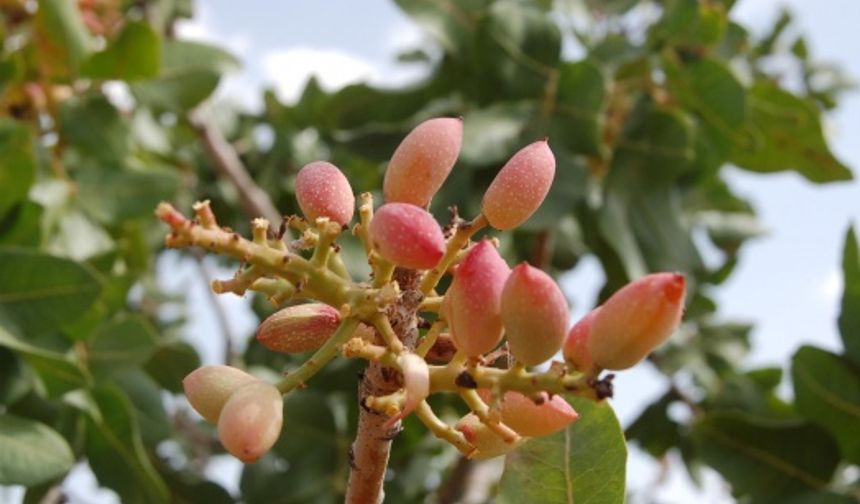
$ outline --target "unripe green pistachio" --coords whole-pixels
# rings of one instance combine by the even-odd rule
[[[185,394],[191,405],[204,419],[214,424],[217,420],[224,405],[232,394],[241,387],[256,380],[256,378],[238,368],[221,365],[206,365],[195,370],[183,379],[183,386]]]

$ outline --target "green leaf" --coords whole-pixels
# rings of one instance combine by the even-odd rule
[[[48,238],[43,247],[45,251],[57,256],[83,262],[107,253],[114,249],[115,244],[106,230],[91,219],[77,206],[69,204],[46,211],[47,216],[45,220],[55,219],[46,234]]]
[[[113,375],[112,379],[128,396],[134,408],[135,417],[140,429],[141,435],[144,445],[154,450],[158,443],[171,436],[171,425],[162,402],[161,390],[155,381],[139,368],[135,367]]]
[[[683,66],[673,58],[664,58],[663,62],[671,89],[686,107],[695,111],[703,120],[709,133],[720,140],[720,145],[726,145],[721,151],[726,150],[731,142],[743,141],[742,128],[746,119],[746,90],[723,61],[715,59],[706,59],[696,60]]]
[[[4,215],[11,207],[25,198],[35,178],[36,163],[30,131],[24,124],[5,118],[0,118],[0,188],[0,218]]]
[[[637,278],[647,274],[648,269],[628,217],[627,203],[622,197],[611,196],[606,199],[597,216],[597,224],[601,235],[617,256],[624,270],[627,279]]]
[[[53,479],[67,472],[74,463],[74,456],[67,442],[58,432],[41,423],[7,414],[0,416],[0,485],[16,485],[33,486]]]
[[[473,16],[475,10],[485,2],[478,0],[470,0],[458,2],[455,9],[451,8],[453,4],[446,4],[431,0],[395,0],[396,4],[419,25],[437,39],[446,50],[453,54],[459,54],[469,44],[475,22]]]
[[[15,245],[25,247],[37,247],[41,242],[41,220],[43,213],[42,207],[30,201],[24,201],[8,210],[0,219],[0,246],[7,245]]]
[[[815,492],[813,493],[806,493],[796,497],[791,498],[781,502],[781,504],[857,504],[856,491],[853,497],[848,495],[841,495],[830,492]]]
[[[104,95],[92,94],[78,98],[71,98],[62,103],[59,116],[59,124],[61,135],[66,142],[78,152],[90,159],[98,161],[102,171],[107,172],[119,169],[129,155],[131,147],[130,127]]]
[[[305,390],[289,394],[284,399],[284,427],[280,438],[271,452],[256,464],[246,466],[241,479],[242,492],[249,502],[271,502],[288,493],[294,502],[327,502],[326,497],[333,498],[331,481],[337,477],[337,472],[343,468],[338,459],[343,456],[342,450],[350,441],[339,434],[332,409],[322,394],[316,390]]]
[[[74,320],[83,314],[98,297],[102,287],[99,278],[84,266],[69,260],[59,258],[28,249],[0,247],[0,309],[5,310],[24,333],[37,333],[49,331]]]
[[[671,403],[677,399],[671,392],[667,392],[658,400],[650,404],[627,429],[626,436],[628,440],[638,443],[641,448],[655,458],[663,457],[669,450],[681,444],[681,425],[669,418],[668,409]]]
[[[216,47],[200,43],[181,40],[167,40],[162,47],[161,68],[157,77],[149,81],[133,83],[131,87],[132,92],[140,103],[156,108],[180,111],[188,110],[206,99],[216,88],[223,73],[235,70],[239,67],[238,61],[230,54]]]
[[[803,346],[795,354],[792,360],[792,380],[794,385],[796,409],[805,417],[827,429],[837,441],[844,457],[853,463],[860,464],[860,437],[857,430],[860,425],[860,371],[835,354],[810,346]]]
[[[530,4],[514,0],[502,0],[491,3],[477,37],[478,53],[471,63],[475,66],[481,83],[487,87],[486,91],[512,99],[533,98],[542,95],[551,76],[560,59],[561,45],[561,33],[549,14]]]
[[[731,155],[731,161],[742,168],[758,172],[772,172],[794,170],[812,182],[820,183],[852,179],[851,171],[832,154],[824,138],[820,119],[821,111],[810,101],[797,97],[769,82],[759,82],[749,91],[749,122],[743,141],[735,144]]]
[[[847,230],[844,245],[842,263],[844,289],[841,304],[841,310],[838,321],[838,325],[846,356],[854,361],[855,365],[860,366],[860,243],[853,226]]]
[[[550,139],[553,143],[558,142],[574,152],[592,156],[601,156],[604,150],[601,135],[603,124],[603,111],[607,94],[606,90],[607,84],[602,68],[592,60],[584,60],[576,63],[562,63],[559,67],[557,94],[552,122]]]
[[[88,56],[92,48],[92,42],[82,19],[76,3],[65,0],[43,0],[39,2],[36,20],[36,27],[41,37],[50,42],[50,51],[46,51],[57,64],[69,66],[74,71]]]
[[[716,44],[721,38],[726,29],[728,21],[725,10],[721,3],[701,3],[696,0],[669,0],[665,5],[661,19],[655,23],[649,32],[649,45],[656,47],[664,45],[671,45],[684,47]]]
[[[161,54],[161,43],[159,37],[146,22],[129,22],[118,37],[103,51],[93,54],[83,65],[82,72],[84,76],[99,79],[116,79],[131,81],[153,77],[159,73]]]
[[[459,159],[469,165],[484,166],[505,163],[509,157],[521,147],[521,135],[528,119],[534,113],[534,108],[522,102],[502,102],[487,108],[477,109],[467,112],[463,117],[463,123],[464,129],[462,147]]]
[[[26,395],[32,389],[32,376],[23,362],[13,350],[4,347],[0,349],[0,404],[5,405],[12,405]]]
[[[710,413],[694,425],[693,438],[698,455],[709,465],[721,473],[732,485],[734,493],[741,495],[749,495],[764,502],[775,502],[786,496],[806,491],[821,489],[828,484],[839,461],[838,448],[826,433],[813,425],[794,421],[767,421],[754,418],[739,412]]]
[[[561,432],[551,436],[529,440],[524,446],[508,455],[496,502],[500,504],[598,502],[602,504],[623,503],[625,499],[625,473],[627,452],[623,434],[617,419],[608,403],[596,403],[585,398],[566,397],[581,416],[579,420]]]
[[[48,350],[34,346],[21,340],[0,324],[0,346],[6,347],[20,354],[23,358],[35,371],[41,380],[47,394],[51,397],[57,397],[69,391],[83,387],[88,386],[90,380],[89,376],[79,363],[70,357]]]
[[[115,373],[135,368],[147,362],[154,351],[157,337],[154,329],[146,319],[141,316],[122,316],[113,321],[107,323],[96,332],[88,348],[88,353],[90,368],[97,379],[106,379]]]
[[[145,368],[151,377],[163,388],[174,393],[183,393],[181,382],[183,378],[201,365],[200,357],[195,349],[189,344],[182,342],[166,342],[159,345],[145,365]]]
[[[647,101],[641,101],[631,113],[620,136],[607,180],[607,185],[635,192],[645,188],[665,186],[673,182],[688,169],[694,157],[694,124],[682,109],[665,109]]]
[[[177,173],[162,170],[152,171],[101,170],[88,169],[80,172],[77,179],[79,185],[80,205],[99,221],[108,224],[116,224],[132,219],[151,216],[153,208],[162,200],[171,198],[180,187],[180,179]]]
[[[98,406],[100,418],[90,417],[87,422],[86,455],[99,483],[116,491],[124,502],[145,504],[154,503],[166,503],[169,499],[167,487],[153,467],[144,447],[130,401],[124,393],[115,385],[108,385],[92,390],[92,397]]]

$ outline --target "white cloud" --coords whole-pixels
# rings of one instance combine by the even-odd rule
[[[818,300],[828,303],[836,303],[843,291],[843,281],[841,272],[837,270],[832,270],[817,284],[815,291],[815,295]]]
[[[392,25],[386,30],[385,39],[386,53],[395,54],[400,51],[412,49],[419,46],[426,46],[426,33],[422,31],[415,22],[405,18]]]
[[[264,79],[274,86],[280,99],[290,103],[297,100],[310,76],[314,74],[324,90],[333,91],[346,85],[364,81],[376,80],[379,76],[377,69],[367,61],[343,51],[335,49],[319,49],[304,47],[297,47],[284,50],[276,50],[264,55],[262,61]]]

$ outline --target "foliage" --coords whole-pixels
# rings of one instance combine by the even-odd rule
[[[840,354],[804,346],[789,363],[794,392],[789,401],[775,392],[783,379],[781,369],[744,369],[740,363],[749,346],[748,327],[717,320],[711,293],[733,273],[742,245],[761,230],[749,201],[734,193],[721,172],[727,163],[762,174],[790,169],[816,184],[850,179],[852,174],[830,151],[822,133],[821,114],[836,105],[843,83],[819,79],[802,37],[790,39],[787,14],[761,39],[729,18],[733,0],[583,1],[582,22],[570,15],[571,2],[396,0],[399,7],[433,37],[441,55],[419,47],[407,56],[430,69],[427,79],[393,91],[358,83],[330,94],[311,79],[296,104],[282,104],[270,90],[259,113],[220,112],[210,120],[237,148],[251,175],[284,214],[296,213],[294,182],[296,169],[312,159],[327,158],[345,171],[357,193],[381,186],[384,163],[405,133],[421,120],[440,115],[464,117],[463,153],[432,209],[442,218],[448,205],[457,205],[463,215],[477,215],[481,195],[500,166],[523,144],[549,135],[560,168],[544,207],[501,245],[510,262],[525,259],[555,274],[571,269],[587,254],[598,258],[607,278],[600,301],[629,281],[651,271],[677,270],[690,279],[687,316],[682,330],[650,360],[667,378],[666,393],[629,428],[626,436],[656,458],[679,452],[694,479],[704,464],[722,473],[739,499],[751,502],[850,502],[860,490],[844,469],[859,462],[856,428],[860,405],[860,258],[855,230],[847,232],[843,265],[845,288],[839,326],[845,350]],[[88,460],[99,482],[130,502],[228,502],[234,499],[202,472],[211,456],[221,452],[212,430],[190,418],[185,408],[166,408],[162,395],[179,393],[180,379],[201,363],[198,354],[181,336],[182,321],[163,308],[173,301],[157,289],[153,267],[162,250],[162,227],[151,214],[160,199],[186,207],[194,200],[210,198],[221,221],[243,233],[250,229],[246,202],[213,158],[192,112],[212,94],[224,73],[237,70],[237,60],[219,48],[172,38],[174,22],[191,14],[190,0],[89,1],[0,2],[4,42],[0,62],[0,302],[0,484],[28,484],[27,502],[35,502],[63,479],[74,460]],[[241,491],[246,502],[332,502],[341,500],[356,412],[351,402],[358,368],[344,361],[315,377],[313,389],[286,399],[285,442],[242,473]],[[395,445],[386,493],[391,502],[421,502],[450,480],[452,455],[410,419]],[[513,456],[498,490],[498,501],[520,501],[523,480],[546,479],[552,488],[559,475],[522,461],[539,456],[558,468],[564,435]],[[252,342],[233,362],[278,371],[298,362],[263,352]],[[769,68],[776,57],[789,58],[802,86],[791,92]],[[703,232],[724,257],[718,268],[706,267],[693,234]],[[647,2],[660,16],[650,22],[628,9]],[[43,448],[30,458],[16,455],[20,441]],[[115,99],[115,80],[131,93],[131,104]],[[679,404],[691,411],[690,420],[680,421],[668,411]],[[275,133],[271,146],[256,141],[261,127]],[[433,408],[459,416],[456,405],[442,402]],[[581,46],[583,55],[572,60],[563,47]],[[602,502],[621,502],[617,487]],[[587,456],[576,446],[573,469]],[[254,303],[261,318],[272,308]]]

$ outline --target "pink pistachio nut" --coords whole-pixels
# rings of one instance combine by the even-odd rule
[[[501,297],[501,314],[511,354],[518,360],[529,366],[539,364],[550,358],[561,348],[566,334],[569,317],[569,307],[564,295],[554,280],[544,272],[523,262],[514,268],[506,282]]]
[[[374,215],[369,227],[369,233],[374,249],[384,258],[399,266],[411,269],[424,270],[433,268],[443,256],[445,251],[445,241],[441,228],[431,214],[419,207],[405,203],[388,203],[381,206]]]
[[[630,283],[615,293],[604,303],[592,322],[587,347],[595,365],[603,369],[620,370],[629,368],[643,359],[670,336],[679,325],[683,312],[686,287],[685,277],[678,273],[655,273],[643,277]]]
[[[255,462],[272,447],[280,435],[283,419],[283,401],[281,393],[272,385],[258,380],[240,388],[229,399],[222,410],[217,423],[219,439],[226,450],[245,463]]]
[[[348,224],[353,217],[355,205],[355,198],[349,182],[342,172],[333,164],[323,161],[314,161],[304,166],[297,175],[295,185],[295,195],[302,212],[309,221],[313,222],[319,217],[326,217],[342,226]]]
[[[489,240],[483,240],[472,248],[465,256],[454,273],[454,277],[443,302],[443,315],[447,320],[455,346],[471,357],[482,355],[492,350],[502,338],[503,328],[501,309],[501,295],[506,281],[510,273],[510,269]]]
[[[546,140],[540,140],[529,145],[520,150],[504,165],[487,190],[482,200],[482,212],[492,227],[501,230],[507,230],[515,228],[527,220],[540,206],[548,193],[555,174],[555,158]]]
[[[383,191],[386,202],[396,202],[407,203],[425,208],[448,176],[459,155],[463,132],[462,118],[434,118],[421,123],[408,134],[394,152],[386,170],[383,185]]]

